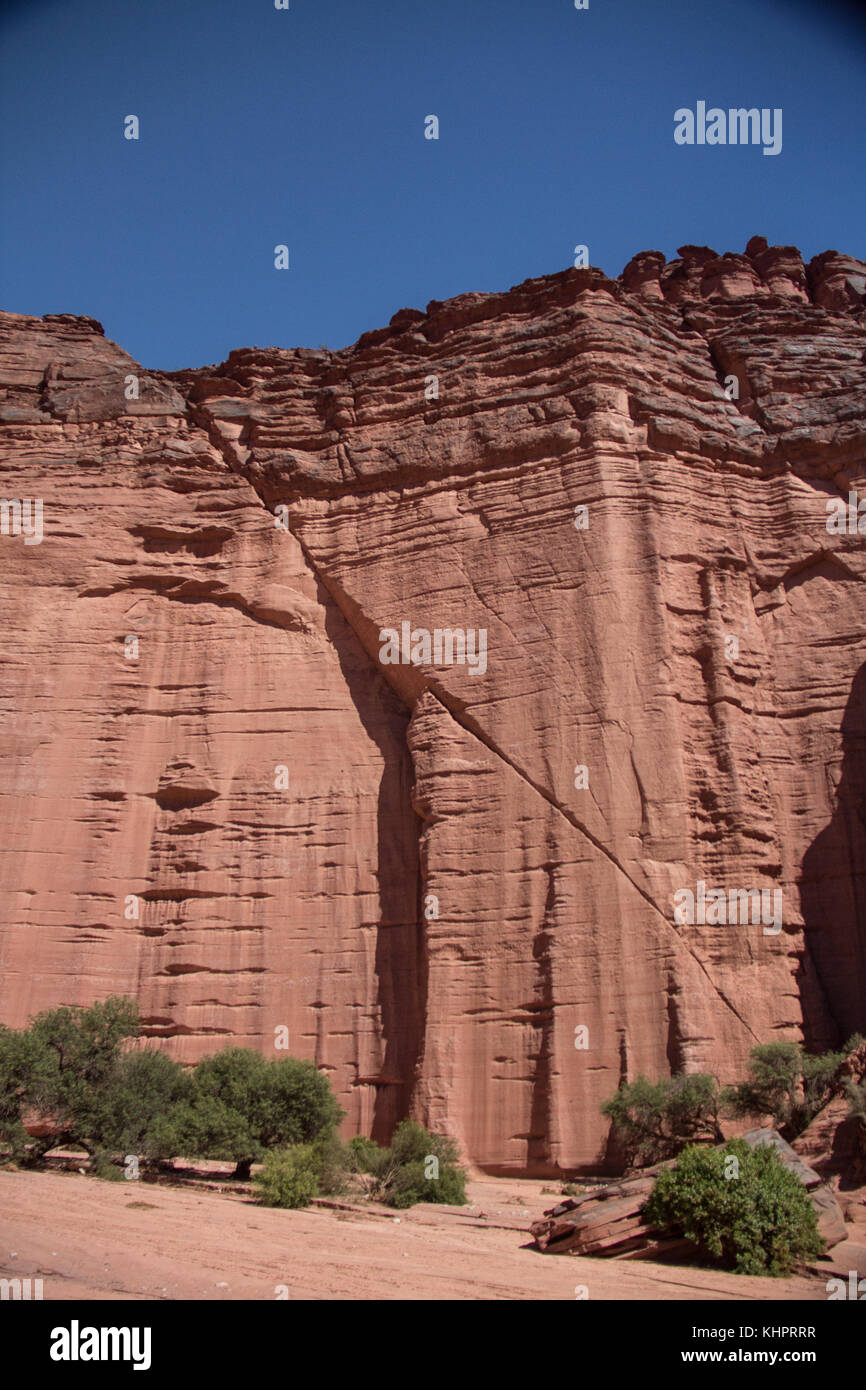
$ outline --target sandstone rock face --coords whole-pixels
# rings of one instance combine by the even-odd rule
[[[58,343],[49,324],[5,316],[2,371],[32,414],[53,353],[63,353],[84,381],[77,421],[46,419],[9,426],[3,496],[43,499],[42,544],[0,536],[7,659],[3,691],[3,847],[2,1018],[16,1025],[40,1008],[123,992],[138,998],[149,1037],[170,1039],[175,1056],[190,1061],[231,1041],[273,1051],[281,1025],[293,1053],[313,1057],[338,1086],[351,1127],[385,1134],[408,1105],[420,1039],[418,853],[404,710],[310,569],[294,536],[277,528],[248,483],[231,472],[171,386],[140,376],[141,413],[92,420],[97,403],[109,401],[105,366],[113,384],[139,369],[86,323],[63,327]]]
[[[797,250],[752,238],[744,256],[685,246],[675,262],[646,251],[616,280],[582,269],[401,313],[341,353],[247,348],[202,371],[145,374],[88,319],[0,317],[3,498],[44,500],[44,539],[0,535],[8,661],[0,677],[4,754],[0,1019],[19,1025],[37,1008],[124,992],[139,998],[148,1033],[189,1061],[231,1040],[272,1050],[277,1027],[288,1026],[290,1049],[327,1069],[348,1113],[345,1129],[383,1136],[406,1111],[453,1136],[473,1162],[493,1170],[539,1173],[604,1167],[607,1131],[598,1109],[623,1077],[704,1069],[734,1080],[753,1043],[787,1035],[824,1048],[866,1026],[866,514],[858,532],[857,497],[866,500],[866,265],[832,251],[804,266]]]

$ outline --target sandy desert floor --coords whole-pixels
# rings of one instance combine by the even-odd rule
[[[71,1172],[0,1172],[0,1276],[42,1277],[45,1299],[130,1299],[259,1300],[281,1298],[325,1300],[458,1299],[574,1300],[581,1284],[593,1300],[826,1299],[826,1279],[854,1267],[866,1275],[866,1219],[852,1226],[851,1238],[802,1276],[782,1280],[736,1276],[683,1266],[544,1255],[529,1247],[528,1224],[557,1201],[548,1184],[539,1181],[482,1179],[469,1182],[470,1206],[460,1209],[422,1205],[401,1213],[349,1201],[297,1211],[266,1210],[230,1187],[164,1186],[149,1182],[104,1182]]]

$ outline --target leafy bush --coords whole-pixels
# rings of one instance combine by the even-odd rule
[[[261,1170],[252,1180],[261,1203],[268,1206],[295,1209],[307,1206],[312,1199],[318,1195],[318,1174],[321,1160],[313,1145],[305,1144],[286,1149],[273,1150],[266,1154]]]
[[[364,1136],[356,1136],[350,1140],[347,1147],[354,1171],[372,1174],[377,1174],[380,1170],[383,1162],[390,1158],[390,1151],[379,1146],[375,1141]]]
[[[115,1162],[110,1152],[100,1149],[92,1155],[89,1167],[91,1175],[106,1181],[124,1181],[125,1177],[123,1169],[119,1164]]]
[[[752,1149],[740,1138],[719,1149],[691,1145],[684,1150],[674,1167],[661,1172],[643,1214],[649,1223],[676,1228],[695,1244],[704,1258],[744,1274],[787,1275],[798,1261],[820,1255],[824,1249],[812,1203],[798,1179],[782,1164],[773,1148],[767,1145]],[[730,1175],[732,1157],[737,1159],[738,1176]]]
[[[440,1167],[438,1177],[429,1176],[430,1164],[420,1160],[414,1160],[397,1166],[384,1199],[386,1204],[397,1209],[408,1208],[419,1202],[429,1202],[442,1204],[463,1205],[466,1201],[464,1173],[458,1168],[448,1165]]]
[[[61,1101],[69,1097],[76,1098],[80,1089],[86,1086],[92,1089],[105,1080],[123,1042],[140,1034],[140,1024],[137,1007],[129,998],[114,996],[87,1007],[61,1007],[40,1013],[31,1021],[30,1032],[51,1062],[47,1072],[40,1080],[47,1092],[52,1082],[57,1085]]]
[[[665,1078],[654,1083],[641,1075],[632,1083],[623,1082],[613,1097],[602,1105],[602,1113],[610,1119],[629,1163],[651,1164],[673,1156],[687,1143],[702,1139],[721,1143],[724,1138],[719,1125],[720,1095],[716,1079],[706,1073]]]
[[[343,1195],[349,1190],[349,1175],[352,1170],[353,1164],[348,1147],[343,1145],[336,1133],[332,1130],[317,1138],[313,1145],[317,1168],[318,1188],[320,1194],[329,1195]]]
[[[447,1138],[432,1134],[415,1121],[405,1119],[396,1127],[390,1148],[382,1148],[371,1140],[361,1137],[351,1140],[348,1149],[356,1170],[370,1175],[374,1180],[370,1186],[370,1195],[397,1209],[405,1209],[421,1201],[459,1205],[465,1204],[465,1172],[459,1165],[459,1156],[455,1145]]]

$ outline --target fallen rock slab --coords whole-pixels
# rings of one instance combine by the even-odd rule
[[[531,1231],[539,1249],[551,1253],[611,1255],[635,1254],[657,1248],[666,1233],[643,1221],[641,1214],[655,1183],[655,1176],[646,1176],[611,1184],[580,1199],[571,1199],[545,1213],[543,1219],[532,1224]]]
[[[848,1238],[850,1231],[846,1226],[844,1214],[831,1189],[826,1185],[822,1185],[810,1193],[813,1206],[816,1210],[818,1230],[829,1250]]]
[[[762,1128],[747,1132],[741,1137],[753,1149],[768,1146],[773,1147],[783,1164],[794,1174],[807,1190],[817,1188],[822,1182],[821,1176],[802,1159],[793,1148],[775,1129]]]

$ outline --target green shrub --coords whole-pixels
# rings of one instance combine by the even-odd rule
[[[438,1158],[441,1164],[453,1164],[457,1162],[458,1156],[456,1146],[448,1139],[442,1136],[432,1134],[414,1120],[406,1119],[398,1124],[393,1135],[391,1145],[391,1153],[395,1162],[401,1165],[424,1160],[431,1156]]]
[[[304,1208],[318,1193],[318,1178],[320,1159],[313,1145],[308,1144],[280,1150],[273,1150],[266,1154],[261,1171],[252,1178],[260,1203],[268,1206],[295,1209]]]
[[[798,1261],[820,1255],[824,1249],[812,1203],[798,1179],[783,1165],[771,1145],[752,1149],[742,1139],[731,1140],[722,1150],[691,1145],[684,1150],[674,1167],[661,1172],[643,1214],[650,1224],[677,1229],[696,1245],[703,1258],[745,1274],[787,1275]]]
[[[602,1113],[611,1120],[628,1163],[651,1164],[676,1155],[685,1144],[702,1139],[721,1143],[724,1137],[719,1124],[720,1094],[716,1080],[708,1074],[684,1074],[652,1082],[641,1075],[632,1083],[623,1082],[613,1097],[601,1105]]]
[[[464,1172],[457,1167],[440,1165],[438,1177],[430,1176],[432,1165],[422,1160],[413,1160],[397,1166],[384,1197],[385,1203],[397,1209],[405,1209],[419,1202],[462,1205],[466,1202]]]
[[[370,1175],[374,1180],[369,1189],[370,1195],[397,1209],[405,1209],[419,1202],[465,1205],[465,1172],[459,1165],[459,1156],[455,1145],[447,1138],[432,1134],[415,1121],[406,1119],[397,1125],[390,1148],[381,1147],[371,1140],[360,1136],[350,1141],[347,1147],[355,1171]]]
[[[92,1175],[106,1181],[125,1181],[124,1169],[114,1161],[110,1152],[101,1149],[96,1151],[90,1161],[89,1170]]]
[[[381,1147],[371,1139],[364,1136],[356,1136],[350,1140],[347,1146],[352,1167],[358,1172],[376,1175],[385,1167],[390,1160],[390,1150]]]
[[[0,1147],[14,1161],[39,1162],[50,1149],[64,1144],[85,1149],[91,1159],[90,1172],[112,1181],[123,1176],[116,1160],[133,1154],[147,1162],[185,1155],[234,1160],[236,1177],[248,1180],[253,1162],[266,1161],[263,1194],[273,1193],[277,1205],[301,1205],[317,1192],[340,1193],[347,1189],[351,1172],[368,1174],[374,1191],[392,1205],[407,1206],[416,1201],[463,1202],[465,1180],[454,1145],[408,1120],[398,1126],[390,1149],[361,1137],[344,1147],[335,1133],[342,1115],[328,1079],[311,1063],[290,1057],[268,1060],[249,1048],[230,1048],[202,1060],[191,1072],[157,1049],[124,1046],[141,1033],[137,1007],[130,999],[115,997],[85,1008],[62,1007],[41,1013],[20,1033],[0,1026]],[[27,1135],[22,1118],[25,1112],[44,1123],[48,1133],[36,1140]],[[270,1163],[267,1155],[279,1150],[279,1158]]]
[[[349,1189],[349,1176],[353,1166],[351,1157],[348,1147],[342,1144],[336,1132],[332,1130],[317,1138],[313,1145],[317,1168],[318,1190],[320,1194],[332,1196],[345,1194]]]

